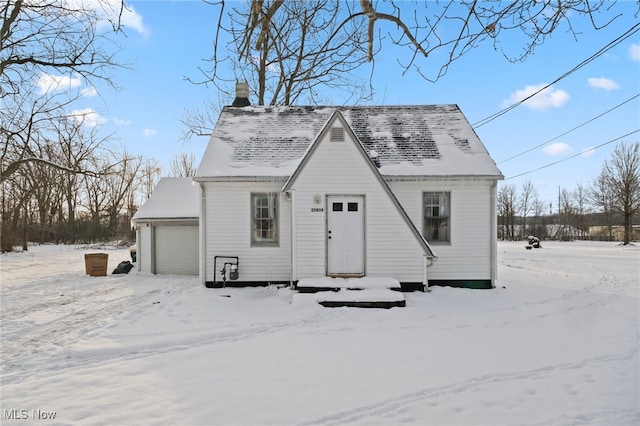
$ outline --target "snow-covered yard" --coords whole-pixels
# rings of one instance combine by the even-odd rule
[[[29,252],[1,255],[2,424],[252,424],[281,424],[552,425],[638,425],[640,421],[639,325],[640,247],[594,242],[544,243],[541,250],[525,250],[524,243],[500,243],[499,248],[499,287],[493,290],[435,288],[429,293],[407,293],[405,308],[382,309],[324,308],[313,301],[313,295],[298,294],[286,288],[206,289],[196,277],[154,276],[133,271],[125,276],[89,277],[84,274],[84,254],[97,251],[67,246],[34,246]],[[109,272],[129,256],[127,250],[105,250],[109,255]]]

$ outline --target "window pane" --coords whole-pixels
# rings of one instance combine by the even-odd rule
[[[343,203],[339,203],[336,202],[332,203],[332,211],[336,212],[340,212],[343,211]]]
[[[423,224],[423,234],[427,241],[447,242],[450,240],[449,217],[449,204],[450,192],[432,192],[430,193],[424,193],[423,198],[424,204],[423,209],[424,213]]]
[[[349,202],[348,205],[348,211],[353,212],[357,212],[358,210],[358,203],[356,202]]]
[[[268,243],[272,244],[278,242],[277,221],[278,193],[262,193],[260,194],[251,194],[252,210],[252,243]]]

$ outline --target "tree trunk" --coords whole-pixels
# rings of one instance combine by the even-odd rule
[[[27,225],[28,221],[27,216],[27,209],[25,205],[25,208],[23,218],[23,236],[22,234],[23,239],[22,250],[24,251],[28,251],[28,240]]]
[[[626,211],[625,209],[624,220],[624,238],[623,245],[627,245],[630,243],[632,235],[632,214],[629,213],[631,209],[627,209]]]

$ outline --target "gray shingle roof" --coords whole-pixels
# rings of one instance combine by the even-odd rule
[[[287,176],[291,175],[312,143],[335,110],[340,110],[369,155],[375,158],[382,175],[442,176],[447,175],[467,175],[501,177],[500,172],[457,105],[424,105],[420,106],[282,107],[225,107],[221,113],[195,178],[227,176]]]

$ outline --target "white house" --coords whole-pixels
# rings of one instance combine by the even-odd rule
[[[303,278],[326,277],[394,277],[407,289],[423,288],[427,285],[447,285],[478,288],[492,288],[496,278],[496,184],[503,176],[457,105],[416,105],[410,106],[300,107],[240,106],[223,108],[194,180],[199,187],[199,276],[208,287],[222,286],[222,268],[227,279],[234,278],[234,285],[256,285],[268,283],[296,283]],[[159,243],[157,226],[155,244],[157,252]],[[230,267],[238,275],[229,276]],[[160,268],[156,253],[155,268]]]
[[[199,271],[199,231],[199,186],[193,182],[191,178],[162,178],[157,185],[152,195],[134,215],[132,221],[136,229],[137,251],[137,265],[139,271],[162,274],[198,275]]]

